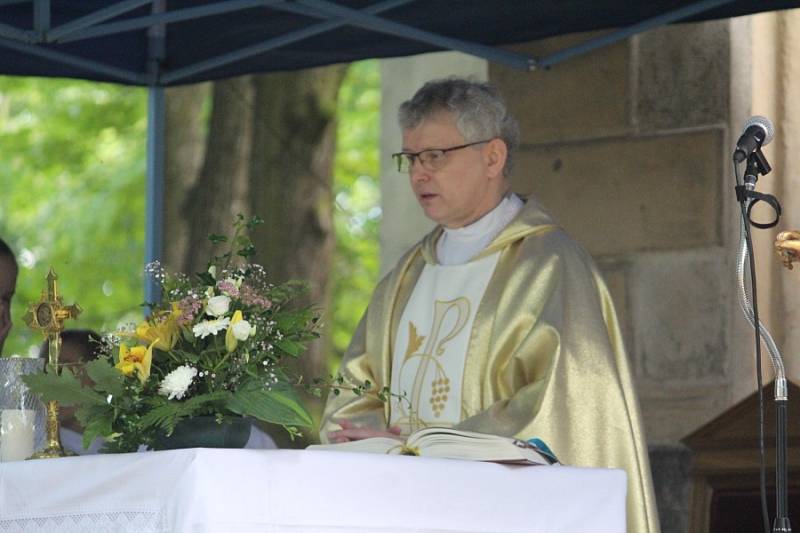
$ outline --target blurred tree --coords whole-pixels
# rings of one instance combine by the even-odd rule
[[[53,265],[60,278],[60,287],[66,302],[78,301],[85,309],[75,326],[112,331],[119,323],[141,316],[144,221],[144,183],[147,93],[145,89],[82,81],[28,78],[0,77],[0,200],[0,234],[16,251],[21,268],[12,313],[15,324],[5,348],[6,354],[25,353],[35,349],[42,339],[24,325],[21,319],[27,304],[38,299],[49,267]]]
[[[207,234],[227,231],[236,213],[258,214],[269,222],[253,235],[261,254],[258,258],[278,280],[292,278],[310,281],[310,300],[323,310],[325,336],[314,348],[304,374],[318,377],[336,365],[367,303],[378,273],[379,190],[377,186],[380,90],[377,60],[296,72],[252,76],[167,90],[165,225],[165,264],[171,271],[203,269],[210,252]],[[77,300],[86,310],[79,325],[100,330],[112,330],[121,322],[138,320],[141,315],[144,226],[144,180],[147,90],[89,82],[22,78],[0,78],[0,136],[5,150],[0,156],[0,234],[17,250],[22,268],[13,314],[17,323],[5,351],[26,352],[40,341],[21,322],[25,304],[38,298],[49,264],[57,269],[66,301]]]
[[[379,228],[381,217],[379,175],[380,168],[379,159],[381,90],[379,64],[376,59],[352,63],[340,91],[337,111],[338,123],[336,156],[334,166],[334,214],[336,245],[331,272],[332,297],[328,327],[331,338],[331,355],[328,360],[330,373],[335,372],[378,280],[379,268]]]

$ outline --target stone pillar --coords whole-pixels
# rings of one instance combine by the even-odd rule
[[[402,136],[397,121],[397,109],[402,102],[409,99],[426,81],[449,76],[463,76],[486,81],[488,68],[485,60],[455,52],[440,52],[403,58],[381,60],[382,92],[381,119],[381,187],[383,215],[381,225],[381,276],[390,269],[403,253],[433,228],[434,224],[426,219],[410,188],[407,175],[398,173],[390,156],[402,148]]]
[[[754,96],[767,95],[764,99],[774,94],[772,103],[763,107],[776,124],[776,138],[770,146],[769,157],[775,172],[761,181],[773,187],[784,208],[784,215],[778,228],[764,237],[765,245],[771,246],[776,232],[783,230],[800,230],[800,10],[762,14],[757,17],[758,24],[753,36],[753,53],[757,54],[765,48],[772,49],[773,54],[759,57],[759,64],[769,65],[774,74],[765,80],[771,85],[766,85],[760,77],[752,83]],[[779,310],[771,315],[782,334],[777,340],[783,350],[788,375],[796,382],[800,381],[800,299],[800,269],[789,271],[780,267],[774,267],[778,269],[772,288],[777,295],[774,307]],[[768,44],[762,48],[762,42]]]

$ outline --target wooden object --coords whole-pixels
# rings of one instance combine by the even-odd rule
[[[727,533],[731,531],[762,531],[759,485],[758,410],[758,395],[754,393],[681,441],[692,451],[692,494],[690,506],[689,533]],[[796,422],[800,416],[800,387],[788,381],[789,415],[787,461],[788,465],[789,517],[794,524],[800,524],[800,425]],[[765,443],[767,474],[768,504],[770,511],[770,527],[775,511],[775,428],[774,381],[763,388],[765,407]]]

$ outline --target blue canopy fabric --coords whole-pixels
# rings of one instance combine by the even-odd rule
[[[454,48],[522,68],[535,69],[552,64],[501,49],[505,45],[575,32],[680,21],[708,20],[800,6],[800,0],[650,0],[643,2],[608,0],[227,0],[0,0],[0,74],[80,78],[136,85],[167,86],[231,77],[243,74],[296,69],[377,57],[401,56]]]

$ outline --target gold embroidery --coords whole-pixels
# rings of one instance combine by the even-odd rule
[[[403,359],[403,362],[407,361],[422,345],[426,337],[423,335],[421,336],[417,334],[417,330],[413,322],[409,321],[409,340],[407,349]]]
[[[444,355],[446,344],[457,336],[465,327],[469,319],[471,305],[467,298],[462,297],[449,301],[435,301],[430,336],[420,336],[414,324],[409,321],[409,341],[400,374],[411,359],[419,358],[417,370],[413,381],[410,399],[410,412],[407,419],[413,431],[426,423],[418,418],[423,388],[432,363],[436,374],[430,384],[431,389],[430,402],[434,417],[440,417],[450,397],[450,380],[438,358]],[[454,324],[448,332],[442,332],[445,320],[450,313],[456,313]],[[427,342],[423,351],[417,351],[427,337]],[[405,421],[406,417],[402,416],[398,421]]]

